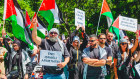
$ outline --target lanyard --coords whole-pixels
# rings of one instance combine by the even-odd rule
[[[78,54],[79,56],[78,52],[78,48],[77,51],[77,57],[76,66],[77,68],[78,59]]]

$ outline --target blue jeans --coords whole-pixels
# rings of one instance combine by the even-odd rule
[[[60,74],[51,74],[45,73],[47,74],[43,75],[43,79],[66,79],[65,74],[64,73]]]

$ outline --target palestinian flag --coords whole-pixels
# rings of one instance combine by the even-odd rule
[[[101,11],[101,15],[102,15],[106,16],[108,24],[109,31],[113,33],[113,31],[116,35],[118,39],[119,42],[119,29],[118,29],[115,27],[113,27],[111,26],[114,21],[111,11],[106,1],[107,0],[103,0]]]
[[[45,35],[47,31],[45,24],[44,24],[36,14],[36,12],[33,18],[33,20],[36,16],[38,21],[37,30],[37,36],[39,36],[41,38],[45,39]],[[33,30],[33,24],[31,24],[30,29]]]
[[[102,8],[101,11],[101,15],[102,15],[106,16],[108,24],[108,26],[109,28],[112,24],[114,20],[112,14],[108,5],[106,1],[107,0],[103,0]]]
[[[25,27],[28,28],[29,27],[31,23],[30,18],[26,9],[26,15],[25,16],[26,20],[25,23]]]
[[[34,48],[32,43],[27,32],[25,28],[25,18],[21,9],[18,3],[17,4],[17,0],[5,0],[4,11],[4,15],[3,19],[6,20],[12,21],[12,31],[15,37],[20,40],[26,43],[31,48],[29,49],[33,49]]]
[[[49,31],[52,27],[54,23],[63,23],[64,22],[62,18],[62,14],[58,8],[58,7],[55,2],[55,0],[43,0],[43,1],[39,9],[39,14],[44,17],[47,21],[49,25],[48,24],[48,29]]]
[[[112,25],[114,28],[118,28],[119,29],[119,15]],[[119,33],[120,37],[123,38],[126,36],[127,36],[125,31],[123,30],[119,30]]]

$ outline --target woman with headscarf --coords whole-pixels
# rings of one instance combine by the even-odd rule
[[[117,54],[115,55],[114,62],[114,67],[115,79],[132,79],[132,76],[131,78],[129,74],[131,73],[129,71],[131,67],[130,64],[130,59],[131,61],[132,52],[133,54],[136,49],[138,45],[138,35],[139,37],[138,32],[136,32],[136,39],[135,44],[130,50],[128,46],[128,41],[125,39],[124,38],[120,39],[119,44],[120,42],[119,47]]]
[[[83,38],[83,42],[80,46],[80,40],[78,36],[76,36],[76,32],[78,31],[80,27],[78,25],[76,29],[73,33],[72,33],[67,41],[67,44],[66,45],[70,54],[70,60],[68,64],[69,69],[68,67],[69,73],[69,79],[83,79],[83,67],[84,69],[83,64],[81,56],[82,58],[82,52],[85,47],[86,49],[86,46],[88,42],[88,38],[85,32],[85,30],[83,26],[82,28]]]
[[[31,60],[29,56],[30,54],[30,57],[33,53],[33,51],[29,50],[26,45],[22,44],[21,43],[19,40],[15,40],[12,45],[13,47],[14,48],[10,48],[10,47],[5,39],[4,40],[4,44],[6,48],[8,51],[6,59],[7,60],[6,63],[7,67],[6,70],[8,75],[7,76],[8,79],[23,79],[26,73],[27,75],[28,73],[28,72],[26,68],[26,66]]]

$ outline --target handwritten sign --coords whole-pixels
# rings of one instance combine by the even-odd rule
[[[75,25],[78,26],[79,24],[80,27],[83,26],[85,27],[85,12],[79,9],[75,8]]]
[[[140,63],[134,66],[136,70],[140,77]]]
[[[125,30],[129,31],[136,32],[137,28],[137,19],[130,18],[122,16],[119,16],[119,28]]]
[[[40,65],[49,66],[57,66],[58,63],[61,63],[62,57],[62,52],[60,51],[53,51],[45,50],[41,50],[40,53]]]

